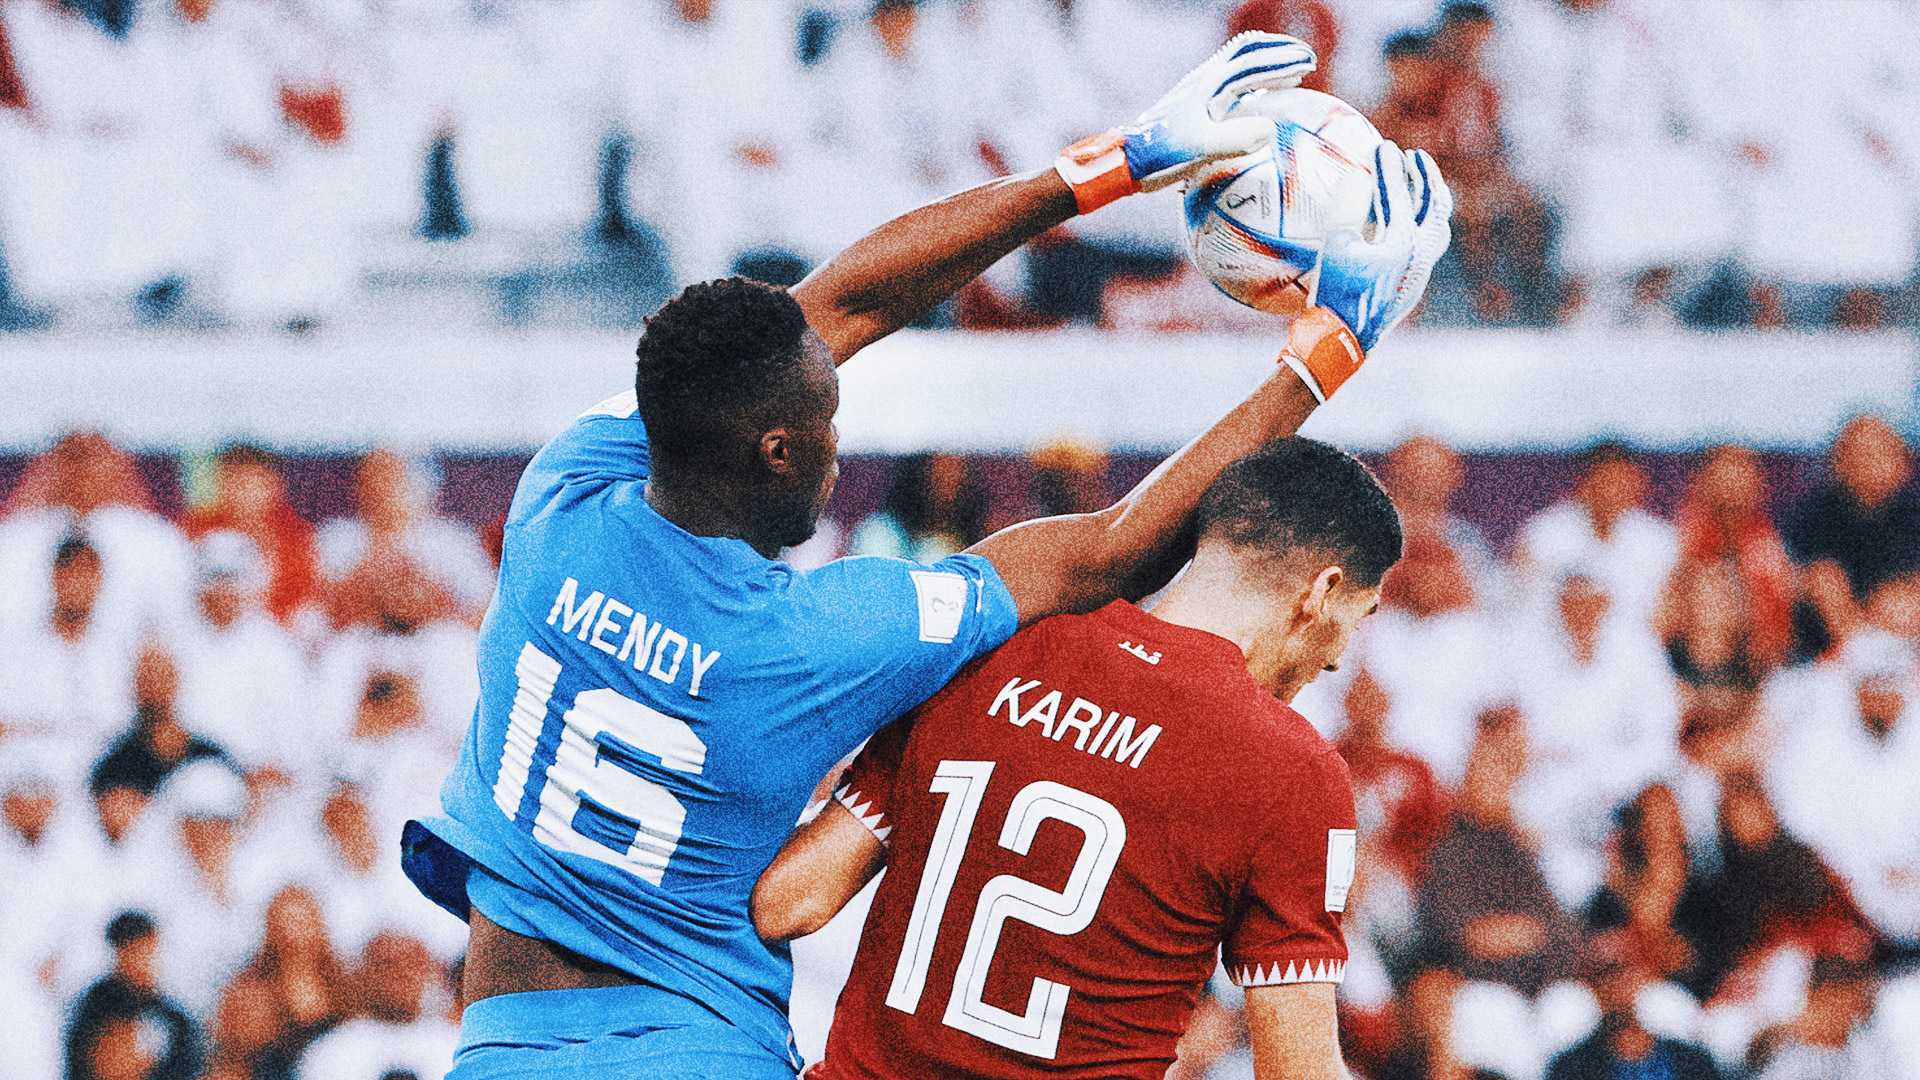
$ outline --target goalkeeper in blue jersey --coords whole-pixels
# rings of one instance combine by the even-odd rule
[[[996,181],[910,213],[864,238],[789,292],[738,279],[692,286],[649,318],[639,343],[635,389],[589,410],[537,454],[519,482],[506,525],[499,584],[479,636],[480,702],[437,816],[407,825],[405,869],[427,895],[471,923],[462,1041],[453,1077],[562,1076],[792,1078],[796,1067],[785,1011],[792,975],[787,949],[756,937],[748,897],[825,773],[872,732],[920,702],[1023,624],[1157,588],[1187,556],[1196,501],[1224,465],[1298,426],[1419,296],[1446,237],[1446,190],[1424,157],[1383,156],[1382,224],[1374,242],[1329,243],[1321,278],[1330,309],[1299,320],[1280,369],[1240,406],[1105,512],[1028,522],[932,565],[866,556],[799,573],[774,558],[811,534],[836,479],[836,364],[927,311],[988,265],[1040,232],[1117,196],[1178,182],[1206,161],[1243,152],[1273,136],[1267,120],[1220,120],[1227,104],[1252,89],[1291,86],[1314,66],[1311,50],[1291,38],[1246,35],[1231,42],[1135,124],[1071,148],[1054,170]]]

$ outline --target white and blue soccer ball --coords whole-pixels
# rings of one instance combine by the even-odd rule
[[[1255,309],[1287,316],[1305,310],[1321,241],[1331,229],[1354,226],[1370,237],[1375,203],[1375,151],[1383,138],[1363,115],[1336,97],[1304,88],[1256,92],[1238,102],[1228,116],[1259,115],[1275,120],[1276,136],[1265,150],[1214,164],[1191,182],[1185,199],[1189,249],[1197,266],[1223,293]]]

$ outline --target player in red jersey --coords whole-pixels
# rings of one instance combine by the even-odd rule
[[[1199,508],[1199,547],[1189,570],[1151,614],[1121,600],[1090,614],[1056,616],[1024,630],[869,743],[824,811],[792,838],[755,888],[755,925],[771,941],[815,931],[886,865],[822,1059],[809,1075],[820,1080],[943,1077],[1163,1077],[1219,951],[1232,980],[1245,987],[1257,1078],[1342,1077],[1333,996],[1348,957],[1338,920],[1353,873],[1355,822],[1350,775],[1335,750],[1285,703],[1321,671],[1335,666],[1359,620],[1377,607],[1381,577],[1400,554],[1401,530],[1392,503],[1362,464],[1327,444],[1299,438],[1278,441],[1227,468]]]

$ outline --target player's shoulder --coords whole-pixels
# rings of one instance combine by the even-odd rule
[[[644,482],[649,474],[649,445],[644,424],[639,415],[636,395],[630,390],[602,401],[575,418],[536,453],[523,475],[516,496],[515,515],[532,508],[529,503],[578,483]]]

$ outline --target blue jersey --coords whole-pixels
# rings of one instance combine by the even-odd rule
[[[631,392],[589,411],[538,453],[522,476],[508,516],[499,584],[479,637],[480,698],[458,762],[442,793],[444,815],[408,824],[406,870],[426,895],[464,918],[470,906],[508,930],[549,941],[699,1002],[783,1057],[791,1057],[786,1007],[791,987],[790,955],[759,940],[747,911],[751,889],[794,826],[818,780],[874,731],[934,693],[966,663],[1006,641],[1017,625],[1013,600],[992,566],[979,556],[957,555],[929,565],[876,557],[848,558],[804,574],[760,555],[742,540],[694,536],[658,515],[646,501],[647,443]]]

